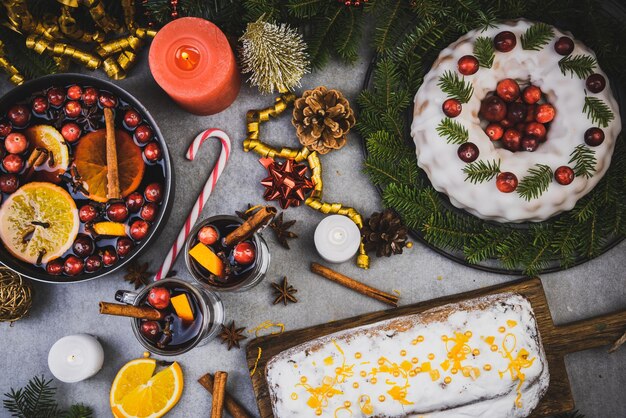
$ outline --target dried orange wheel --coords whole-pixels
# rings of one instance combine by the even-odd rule
[[[81,138],[75,150],[75,165],[84,183],[85,187],[89,193],[88,197],[92,200],[99,202],[107,202],[107,186],[106,131],[102,129],[87,134]],[[141,150],[127,133],[116,129],[116,145],[118,164],[118,171],[121,195],[125,197],[137,189],[141,182],[144,174],[145,168]]]

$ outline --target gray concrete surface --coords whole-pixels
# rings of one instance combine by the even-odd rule
[[[122,273],[75,285],[53,285],[35,284],[35,298],[31,316],[13,325],[0,324],[0,393],[25,384],[34,374],[51,377],[47,365],[47,351],[57,339],[68,334],[87,332],[100,337],[105,349],[105,366],[95,377],[77,384],[56,382],[61,403],[83,402],[93,407],[97,417],[110,416],[108,401],[109,387],[118,369],[126,362],[141,355],[143,350],[132,334],[127,320],[98,315],[98,301],[112,301],[116,290],[132,288],[122,278]],[[273,97],[259,95],[255,89],[245,86],[233,106],[218,115],[198,118],[179,109],[156,84],[149,74],[145,52],[137,67],[119,85],[137,96],[155,117],[168,143],[176,173],[176,203],[162,236],[142,258],[156,270],[180,228],[219,152],[217,141],[205,145],[193,164],[184,158],[185,148],[198,132],[209,127],[222,128],[230,134],[234,145],[234,152],[202,217],[233,212],[250,203],[261,203],[263,189],[258,182],[265,175],[256,155],[244,153],[241,146],[245,133],[245,111],[272,104]],[[280,248],[268,232],[267,237],[272,253],[272,263],[265,281],[247,293],[223,294],[227,318],[251,329],[266,320],[284,323],[288,331],[386,308],[381,304],[314,276],[308,269],[310,261],[319,261],[313,245],[313,230],[323,215],[305,207],[286,210],[285,218],[299,220],[294,229],[301,237],[293,242],[291,251]],[[449,261],[421,244],[417,244],[403,255],[387,259],[373,259],[369,271],[360,270],[350,262],[337,267],[343,272],[382,289],[400,291],[402,305],[509,281],[514,277],[478,271]],[[555,323],[561,324],[626,308],[626,241],[606,254],[581,266],[542,277]],[[577,407],[589,418],[626,417],[626,348],[609,356],[603,348],[569,356],[566,362]],[[185,372],[185,388],[181,399],[169,417],[204,417],[210,414],[211,397],[196,381],[203,373],[226,369],[229,373],[228,390],[252,411],[257,412],[243,350],[228,350],[216,340],[177,358]],[[342,201],[368,214],[381,208],[379,196],[362,171],[362,155],[359,137],[351,133],[348,145],[342,150],[323,157],[325,196],[330,201]],[[369,61],[364,50],[363,58],[352,68],[334,62],[324,70],[304,77],[303,88],[324,85],[340,89],[351,99],[356,99]],[[298,145],[288,116],[263,126],[263,138],[272,144],[290,146]],[[270,284],[286,275],[298,290],[299,304],[273,307]],[[180,258],[175,266],[180,276],[190,278]],[[0,85],[0,94],[12,87],[4,80]]]

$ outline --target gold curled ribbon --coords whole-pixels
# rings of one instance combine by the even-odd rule
[[[9,80],[13,83],[17,85],[22,84],[25,80],[25,78],[19,71],[5,56],[5,49],[4,43],[0,39],[0,68],[10,76]]]
[[[106,13],[104,6],[101,0],[80,0],[80,3],[86,6],[92,18],[97,26],[101,28],[105,32],[110,32],[121,33],[123,29],[121,28],[119,24]]]
[[[102,43],[96,48],[96,53],[103,58],[105,58],[125,50],[130,50],[137,51],[143,46],[144,42],[142,39],[134,35],[130,35],[130,36],[117,39]]]
[[[67,57],[82,64],[87,68],[91,70],[97,69],[102,63],[101,59],[94,55],[76,48],[68,44],[60,42],[54,42],[35,35],[29,35],[26,40],[26,44],[27,48],[31,49],[40,54],[47,51],[54,57]]]
[[[68,38],[84,43],[93,42],[104,42],[104,35],[101,31],[87,32],[82,29],[78,26],[76,21],[71,14],[70,7],[64,5],[61,9],[61,14],[58,19],[58,26],[62,34]]]

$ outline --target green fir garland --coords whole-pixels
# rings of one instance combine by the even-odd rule
[[[542,22],[533,25],[523,34],[521,35],[520,39],[523,49],[537,51],[541,50],[554,36],[554,32],[552,27]]]

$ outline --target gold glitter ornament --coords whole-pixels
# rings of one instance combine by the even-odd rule
[[[32,303],[32,290],[29,284],[23,281],[21,276],[5,267],[0,267],[0,322],[14,322],[24,317],[30,310]]]

